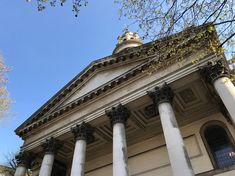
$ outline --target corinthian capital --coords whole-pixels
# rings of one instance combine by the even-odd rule
[[[32,153],[30,153],[26,151],[20,151],[19,154],[18,153],[15,157],[17,165],[18,166],[22,166],[29,167],[31,162],[33,158],[33,157]]]
[[[126,124],[126,122],[130,115],[130,111],[125,107],[122,105],[120,104],[116,107],[112,107],[112,109],[108,111],[106,111],[106,114],[109,118],[112,126],[116,123],[121,123]]]
[[[46,153],[55,153],[59,150],[58,149],[62,147],[62,143],[57,139],[54,138],[54,137],[50,137],[52,138],[46,139],[46,140],[42,145],[43,148]]]
[[[210,83],[213,84],[213,82],[219,78],[224,77],[229,77],[229,71],[227,67],[223,64],[221,60],[218,60],[214,65],[212,62],[208,62],[208,64],[201,69],[201,74],[204,78],[206,80]]]
[[[76,125],[76,126],[71,128],[71,132],[73,133],[76,140],[85,140],[89,143],[92,143],[90,142],[94,141],[94,137],[93,134],[94,130],[92,126],[84,122],[80,123],[82,124]]]
[[[161,87],[156,87],[154,91],[150,92],[148,92],[148,93],[150,97],[153,101],[154,104],[157,105],[160,103],[165,102],[170,102],[170,103],[172,102],[174,97],[174,93],[170,87],[169,88],[168,84],[164,83]]]

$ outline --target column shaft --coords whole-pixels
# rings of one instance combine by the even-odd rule
[[[233,84],[229,78],[230,76],[229,67],[228,69],[227,64],[224,63],[224,60],[218,60],[214,63],[212,62],[208,62],[200,71],[201,74],[207,82],[213,85],[224,104],[231,117],[231,120],[235,126],[235,88]]]
[[[57,150],[63,146],[61,142],[57,139],[53,138],[55,137],[51,137],[47,139],[46,140],[42,145],[43,148],[45,153],[40,169],[39,174],[39,176],[51,176],[53,166],[55,155],[57,152]]]
[[[25,176],[26,172],[26,166],[17,166],[14,176]]]
[[[33,159],[33,154],[26,151],[20,151],[15,157],[17,165],[16,170],[14,176],[25,176],[27,170],[31,164],[31,163]]]
[[[39,175],[40,176],[51,176],[53,166],[54,158],[54,154],[52,153],[46,153],[44,156],[40,170]]]
[[[130,116],[130,112],[126,107],[121,104],[117,105],[119,106],[113,107],[112,108],[112,109],[108,111],[106,111],[106,115],[109,117],[111,124],[111,125],[113,128],[113,176],[127,176],[129,175],[128,170],[128,166],[127,147],[126,143],[125,126],[127,120]]]
[[[171,104],[167,102],[163,102],[158,105],[159,112],[163,130],[167,148],[170,161],[173,173],[174,176],[193,176],[194,174],[192,168],[183,140],[179,129],[177,123]]]
[[[130,175],[128,173],[127,154],[127,148],[126,141],[125,128],[123,123],[115,123],[113,127],[113,176],[126,176]]]
[[[85,161],[86,151],[86,145],[87,145],[85,140],[77,140],[75,146],[75,148],[73,158],[71,173],[71,176],[84,176]]]
[[[233,84],[229,78],[225,77],[221,77],[214,81],[214,86],[216,90],[223,102],[229,113],[234,124],[235,124],[235,88]]]
[[[72,165],[71,170],[71,176],[84,176],[85,174],[85,166],[86,150],[86,145],[94,141],[94,135],[93,137],[94,128],[88,124],[84,122],[82,122],[82,123],[78,125],[78,124],[74,127],[71,128],[71,131],[74,135],[76,143],[75,142],[75,147],[74,152]]]

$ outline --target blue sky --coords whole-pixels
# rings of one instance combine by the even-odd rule
[[[8,89],[14,102],[12,109],[13,116],[0,124],[0,163],[4,163],[5,159],[4,155],[9,153],[18,151],[23,142],[19,137],[15,135],[14,130],[35,111],[53,95],[93,60],[101,58],[111,54],[117,42],[117,37],[121,34],[123,29],[130,22],[123,20],[118,20],[118,6],[112,2],[114,0],[89,1],[88,7],[83,8],[78,18],[75,18],[71,10],[71,4],[65,4],[64,7],[48,8],[46,11],[38,12],[34,1],[28,3],[24,0],[13,1],[5,0],[0,0],[0,54],[4,57],[6,64],[13,69],[8,75],[9,80]],[[131,27],[130,30],[135,30]]]

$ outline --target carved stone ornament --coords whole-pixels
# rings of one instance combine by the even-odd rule
[[[94,137],[93,134],[94,130],[92,126],[84,122],[80,123],[82,124],[76,125],[76,126],[71,128],[71,132],[74,134],[75,140],[86,140],[87,143],[90,143],[94,141]]]
[[[155,117],[158,115],[159,115],[158,108],[154,105],[156,104],[152,104],[150,105],[145,107],[144,109],[144,113],[148,120],[149,119]]]
[[[20,151],[19,154],[18,153],[15,157],[17,165],[18,166],[24,166],[28,168],[29,166],[30,168],[30,165],[33,159],[33,155],[31,153],[24,151]]]
[[[153,101],[154,104],[157,105],[164,102],[170,102],[170,103],[172,102],[174,97],[174,93],[170,87],[169,88],[168,84],[164,83],[161,87],[157,87],[156,86],[155,91],[149,92],[148,93],[150,97]]]
[[[212,62],[208,62],[208,64],[201,69],[200,72],[202,76],[203,76],[205,80],[209,82],[210,84],[214,84],[212,83],[219,78],[224,77],[229,77],[229,69],[223,64],[221,60],[218,60],[214,65]]]
[[[62,147],[62,143],[57,139],[54,138],[54,137],[50,137],[52,138],[46,139],[46,141],[42,144],[43,150],[44,148],[45,153],[53,153],[55,154],[58,150],[58,149]]]
[[[126,122],[130,115],[130,111],[125,107],[121,104],[120,104],[116,107],[112,107],[112,109],[108,111],[106,111],[106,114],[109,118],[111,123],[111,127],[112,126],[117,123],[121,123],[126,124]]]

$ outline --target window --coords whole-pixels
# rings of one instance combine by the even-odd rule
[[[205,126],[203,132],[204,143],[206,144],[208,152],[210,154],[213,165],[217,168],[224,168],[235,165],[235,150],[234,143],[232,139],[231,135],[224,124],[221,123],[216,121],[216,123],[209,123],[211,124]]]

